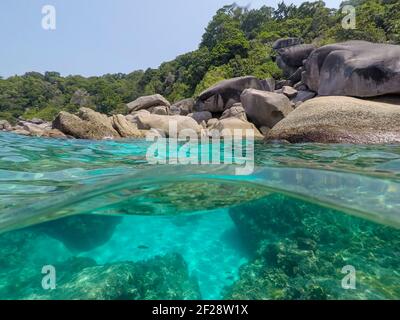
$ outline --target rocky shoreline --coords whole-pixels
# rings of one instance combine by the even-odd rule
[[[88,108],[81,108],[76,115],[63,111],[59,113],[53,122],[46,122],[39,119],[26,120],[22,119],[14,126],[5,120],[0,120],[0,130],[13,132],[21,135],[56,138],[97,139],[143,138],[152,130],[168,136],[170,120],[177,122],[178,130],[191,129],[197,133],[211,136],[211,132],[238,129],[253,129],[255,138],[267,141],[283,140],[293,143],[313,142],[324,143],[355,143],[359,144],[400,143],[400,97],[396,96],[400,93],[400,46],[359,41],[352,41],[324,46],[317,48],[312,45],[303,44],[301,38],[278,39],[273,46],[276,53],[276,61],[287,80],[261,79],[251,76],[242,77],[225,80],[204,91],[195,99],[186,99],[172,104],[160,94],[142,97],[126,105],[130,114],[105,115]]]

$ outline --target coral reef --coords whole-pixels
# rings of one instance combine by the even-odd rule
[[[318,300],[329,299],[400,299],[400,275],[394,271],[400,264],[400,255],[398,249],[400,242],[400,231],[389,227],[378,225],[329,209],[278,194],[271,194],[264,199],[237,207],[230,210],[230,215],[239,229],[243,239],[251,250],[254,258],[240,269],[240,279],[232,286],[226,289],[225,299],[314,299]],[[344,276],[341,271],[347,264],[356,267],[357,290],[344,290],[340,284]]]
[[[150,260],[135,263],[131,262],[123,262],[86,268],[76,274],[67,282],[63,284],[48,297],[55,299],[126,300],[177,300],[201,299],[199,288],[195,279],[189,277],[186,263],[180,255],[176,254],[169,254],[161,257],[156,257]]]
[[[146,261],[135,262],[119,262],[102,265],[98,265],[93,259],[81,257],[68,256],[68,251],[56,240],[49,237],[42,233],[26,229],[21,231],[9,233],[0,236],[0,299],[24,299],[59,300],[63,299],[106,300],[168,300],[177,299],[181,300],[194,299],[201,299],[200,291],[197,280],[189,275],[187,265],[181,255],[172,253],[162,256],[158,256]],[[42,285],[42,266],[50,264],[56,269],[56,290],[43,290]],[[58,260],[48,261],[49,253],[53,253],[57,250]],[[48,248],[49,252],[39,248]]]

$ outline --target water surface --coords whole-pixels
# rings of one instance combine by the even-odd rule
[[[255,172],[248,176],[237,176],[232,165],[177,166],[173,165],[149,165],[145,155],[150,143],[143,140],[121,141],[98,141],[43,139],[0,133],[0,299],[9,299],[260,299],[400,299],[400,230],[400,145],[371,146],[305,144],[296,145],[255,143]],[[53,265],[57,271],[57,289],[43,290],[41,269],[45,265]],[[348,265],[354,266],[357,272],[357,289],[348,291],[342,288],[342,268]]]

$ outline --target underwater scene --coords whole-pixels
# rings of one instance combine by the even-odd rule
[[[20,136],[10,133],[0,133],[0,299],[52,299],[156,300],[160,299],[249,300],[400,299],[400,145],[351,145],[255,143],[255,169],[251,175],[236,176],[233,164],[211,165],[152,165],[145,159],[149,143],[144,140],[102,141],[46,139]],[[48,288],[44,280],[49,269],[55,270],[56,287]]]

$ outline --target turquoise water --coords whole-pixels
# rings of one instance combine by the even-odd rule
[[[0,299],[400,299],[400,149],[399,145],[369,146],[305,144],[300,145],[255,143],[255,172],[248,176],[236,176],[233,165],[151,165],[145,160],[149,143],[143,140],[98,142],[78,140],[39,139],[0,132]],[[56,269],[56,290],[47,290],[42,287],[42,267],[51,265]],[[356,289],[345,290],[342,286],[342,268],[351,265],[356,271]]]

